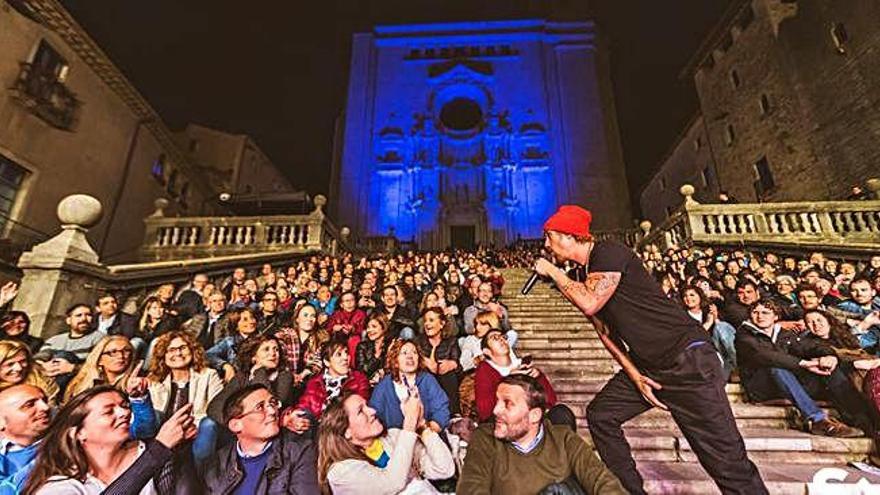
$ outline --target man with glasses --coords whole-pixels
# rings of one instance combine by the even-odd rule
[[[264,384],[251,384],[232,394],[224,403],[223,414],[227,427],[235,437],[235,442],[220,449],[206,470],[204,478],[207,493],[262,494],[274,493],[319,494],[316,470],[316,450],[311,441],[293,434],[279,426],[281,404]]]
[[[278,309],[279,300],[276,292],[266,292],[262,294],[257,330],[258,334],[273,334],[287,324],[287,315]]]
[[[818,339],[808,338],[785,329],[778,323],[781,311],[778,305],[770,298],[764,298],[750,305],[750,319],[742,325],[737,333],[736,346],[741,382],[750,401],[758,402],[782,398],[790,399],[809,423],[812,434],[846,438],[863,436],[863,431],[843,423],[831,417],[816,404],[814,397],[823,396],[830,397],[835,406],[847,422],[870,429],[870,421],[864,401],[839,366],[835,351]]]

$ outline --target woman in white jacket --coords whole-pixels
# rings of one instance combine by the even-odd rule
[[[455,472],[455,464],[451,453],[437,433],[427,427],[417,389],[413,386],[408,398],[401,403],[404,417],[403,428],[385,431],[384,426],[363,398],[353,393],[347,393],[325,411],[321,419],[318,442],[318,476],[323,492],[336,495],[357,494],[382,495],[411,494],[433,494],[438,493],[427,480],[451,478]]]
[[[214,455],[216,441],[219,430],[217,423],[207,417],[208,405],[223,389],[223,382],[215,370],[209,368],[204,349],[188,332],[172,331],[157,338],[148,375],[150,396],[160,424],[177,410],[187,404],[192,404],[192,415],[198,427],[198,434],[193,444],[193,455],[197,464],[201,464]]]

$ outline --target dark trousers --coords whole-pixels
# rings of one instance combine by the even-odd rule
[[[452,415],[460,414],[459,378],[457,372],[450,372],[442,375],[434,375],[447,396],[449,401],[449,408]]]
[[[768,494],[756,466],[748,459],[743,440],[738,430],[724,387],[724,379],[719,358],[711,345],[703,344],[684,350],[670,368],[658,371],[642,372],[662,385],[662,390],[655,391],[656,397],[669,408],[673,418],[703,466],[724,494]],[[620,480],[625,488],[634,494],[644,494],[643,480],[637,469],[621,427],[627,421],[652,408],[628,377],[622,370],[613,377],[587,407],[587,419],[593,441],[603,461]]]

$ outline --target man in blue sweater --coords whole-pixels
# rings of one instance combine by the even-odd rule
[[[12,495],[20,492],[32,468],[39,444],[50,423],[50,407],[43,391],[31,385],[22,384],[10,387],[0,391],[0,495]]]

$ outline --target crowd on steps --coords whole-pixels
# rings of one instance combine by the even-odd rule
[[[47,340],[30,334],[28,314],[11,309],[19,287],[9,282],[0,290],[0,494],[229,494],[310,493],[360,494],[483,493],[625,493],[622,485],[575,430],[575,414],[558,400],[551,379],[517,349],[518,335],[501,294],[505,282],[501,268],[531,268],[540,251],[534,244],[522,243],[508,249],[417,253],[367,257],[314,255],[281,266],[263,265],[257,274],[240,267],[217,280],[197,272],[185,286],[161,285],[141,300],[136,315],[121,311],[121,295],[106,293],[68,308],[64,328],[43,330]],[[813,434],[846,437],[876,434],[880,404],[880,255],[861,262],[827,258],[818,253],[802,258],[763,252],[703,248],[640,252],[643,263],[665,293],[709,332],[729,379],[741,382],[750,401],[791,400]],[[838,414],[830,416],[818,401],[831,400]]]

